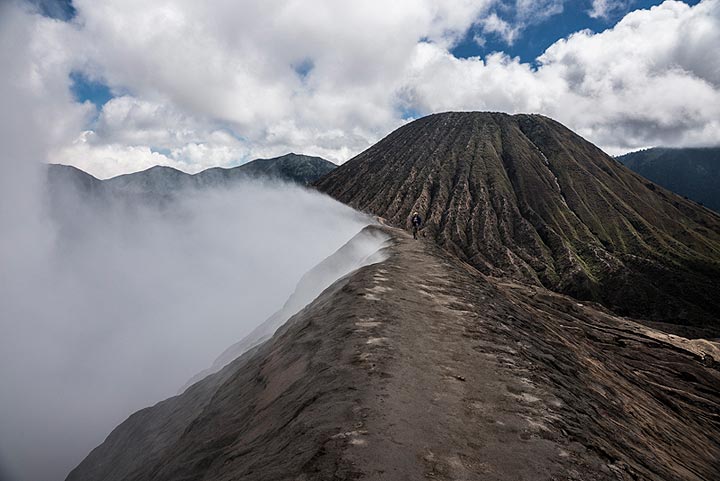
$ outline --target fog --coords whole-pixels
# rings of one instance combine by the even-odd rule
[[[64,78],[55,83],[36,82],[38,69],[51,69],[56,57],[44,56],[42,64],[23,54],[32,44],[32,23],[0,4],[0,105],[4,106],[0,119],[0,480],[41,481],[61,479],[133,411],[175,394],[192,376],[211,365],[214,359],[282,306],[303,274],[358,233],[369,220],[324,196],[295,186],[250,181],[231,190],[185,193],[177,200],[154,206],[104,200],[56,186],[63,196],[47,196],[45,160],[50,150],[63,143],[83,125],[84,105],[74,109],[79,115],[70,117],[68,106],[76,106]]]
[[[0,102],[5,113],[0,119],[0,480],[40,481],[61,479],[129,413],[172,395],[195,374],[211,365],[215,358],[281,307],[303,274],[350,239],[369,221],[364,217],[322,195],[294,186],[250,181],[233,189],[182,194],[180,200],[154,207],[102,201],[68,190],[60,199],[48,196],[45,180],[47,151],[63,136],[63,126],[72,120],[55,114],[51,104],[38,96],[37,86],[18,83],[15,73],[33,68],[22,56],[10,55],[30,34],[9,20],[0,27],[0,61],[6,73],[0,76]],[[55,97],[62,103],[64,92]]]
[[[130,412],[175,394],[184,383],[282,306],[304,273],[335,251],[369,222],[367,218],[320,194],[296,186],[249,181],[232,189],[182,193],[176,201],[159,206],[128,205],[124,202],[104,203],[82,195],[53,196],[51,214],[44,215],[41,202],[37,211],[24,211],[30,221],[23,229],[3,230],[2,306],[1,379],[0,447],[6,466],[21,480],[61,479]]]

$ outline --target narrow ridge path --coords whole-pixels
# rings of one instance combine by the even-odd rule
[[[711,340],[687,340],[613,315],[604,309],[538,287],[484,276],[426,239],[415,240],[406,232],[388,227],[371,226],[388,234],[387,260],[361,268],[332,285],[263,343],[179,395],[137,412],[115,429],[66,479],[72,481],[336,481],[340,480],[575,481],[717,481],[720,477],[720,346]]]
[[[509,327],[503,319],[507,311],[493,286],[474,271],[457,262],[444,259],[437,248],[428,242],[415,241],[406,233],[393,230],[392,255],[382,264],[373,267],[368,287],[360,294],[363,314],[354,324],[357,333],[355,362],[366,371],[368,380],[377,385],[370,398],[358,399],[353,429],[347,433],[350,445],[343,456],[363,473],[363,479],[392,480],[408,479],[493,480],[593,479],[595,473],[607,475],[609,469],[592,455],[572,456],[572,452],[585,452],[575,442],[550,434],[549,424],[561,404],[559,400],[536,386],[527,376],[527,370],[513,362],[518,342],[506,333]]]

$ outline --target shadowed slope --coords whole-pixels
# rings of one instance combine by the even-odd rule
[[[175,397],[134,414],[111,433],[68,477],[68,481],[283,480],[417,480],[421,479],[502,481],[598,480],[714,480],[720,471],[719,373],[706,355],[719,353],[717,344],[673,338],[538,287],[526,287],[486,278],[429,242],[414,241],[398,229],[382,228],[392,239],[385,262],[365,267],[339,281],[294,317],[270,340]]]
[[[315,186],[341,201],[379,216],[398,226],[408,226],[410,214],[416,210],[426,219],[425,234],[484,273],[514,277],[584,299],[598,300],[620,313],[680,324],[720,327],[720,296],[716,295],[720,279],[720,216],[645,180],[557,122],[542,116],[470,112],[431,115],[406,125],[318,181]]]
[[[720,147],[713,148],[655,148],[629,153],[616,158],[624,165],[641,175],[672,191],[696,201],[720,213]]]

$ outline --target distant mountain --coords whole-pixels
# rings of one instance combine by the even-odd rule
[[[672,191],[720,212],[720,147],[713,148],[655,148],[629,153],[615,158],[635,172]]]
[[[408,228],[411,213],[417,210],[425,220],[425,234],[485,274],[505,276],[540,285],[581,299],[601,302],[619,314],[678,324],[720,327],[720,298],[716,292],[720,281],[720,217],[630,171],[613,158],[562,125],[544,116],[477,112],[456,112],[432,115],[407,124],[318,181],[317,187],[340,201],[383,218],[394,225]]]
[[[73,166],[51,164],[46,167],[46,203],[53,220],[64,219],[56,225],[64,234],[62,238],[73,238],[76,233],[81,232],[94,224],[92,217],[88,209],[89,205],[101,208],[107,208],[110,204],[110,198],[107,187],[103,181]],[[127,198],[120,196],[119,203],[126,204]]]
[[[196,177],[173,168],[165,166],[155,166],[144,171],[122,175],[105,180],[104,182],[108,189],[116,192],[120,192],[130,194],[140,194],[153,193],[159,195],[168,194],[182,189],[197,186]]]
[[[89,174],[73,166],[56,164],[49,164],[47,174],[48,180],[51,181],[49,185],[50,189],[56,189],[63,185],[68,185],[79,192],[83,192],[101,194],[105,188],[102,180],[100,180]]]
[[[145,200],[161,200],[183,189],[190,188],[202,188],[228,186],[236,182],[249,179],[269,179],[306,185],[318,179],[336,168],[335,164],[321,158],[291,153],[276,158],[255,160],[233,168],[211,168],[193,175],[165,166],[156,166],[140,172],[122,175],[105,180],[100,180],[72,166],[53,164],[48,167],[48,177],[50,194],[57,195],[60,189],[69,187],[77,193],[90,194],[97,196],[113,194]]]
[[[304,184],[312,183],[336,168],[335,164],[319,157],[308,156],[292,153],[280,157],[268,159],[257,159],[237,167],[229,169],[215,168],[208,169],[195,176],[201,184],[213,184],[220,182],[229,181],[239,176],[244,176],[258,178],[268,178],[277,179]]]
[[[105,181],[111,189],[128,193],[153,193],[159,195],[168,194],[184,188],[195,187],[199,188],[225,186],[242,179],[255,178],[263,178],[293,182],[305,185],[318,179],[336,168],[335,164],[321,158],[291,153],[280,157],[268,159],[257,159],[233,168],[210,168],[194,175],[188,174],[173,168],[164,166],[156,166],[144,171],[118,176]]]

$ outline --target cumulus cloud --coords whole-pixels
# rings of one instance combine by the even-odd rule
[[[0,5],[0,62],[6,70],[0,77],[0,102],[12,115],[0,115],[0,307],[0,407],[0,477],[4,480],[59,480],[131,412],[175,393],[192,375],[210,365],[215,357],[281,306],[305,272],[344,243],[369,221],[364,217],[325,196],[296,187],[250,182],[230,191],[188,193],[163,210],[151,206],[97,203],[61,185],[48,205],[43,158],[60,147],[93,116],[93,107],[72,101],[65,76],[55,77],[54,63],[67,61],[62,49],[54,51],[37,32],[52,32],[63,24]],[[32,54],[37,47],[46,55]]]
[[[159,165],[166,165],[191,173],[215,166],[227,167],[240,164],[248,155],[248,145],[228,128],[220,126],[217,122],[189,115],[178,110],[170,103],[146,101],[132,96],[124,95],[112,99],[105,104],[94,121],[92,130],[84,130],[70,143],[53,151],[50,158],[52,163],[71,164],[92,173],[99,178],[106,178]]]
[[[620,153],[634,148],[655,145],[683,146],[717,144],[720,139],[720,59],[714,47],[720,42],[720,1],[707,0],[692,8],[681,2],[668,1],[651,9],[632,12],[612,28],[600,33],[581,31],[555,43],[539,58],[537,68],[500,53],[491,54],[484,59],[459,59],[433,43],[419,44],[413,53],[410,79],[399,92],[407,103],[424,112],[448,110],[496,110],[512,112],[539,112],[556,118],[612,153]]]
[[[482,34],[475,33],[473,39],[481,48],[486,44],[486,37],[497,36],[507,45],[512,46],[521,36],[524,30],[529,26],[540,24],[552,17],[563,12],[565,0],[515,0],[513,1],[498,1],[488,14],[478,20],[476,24]]]
[[[643,145],[700,145],[717,144],[720,139],[720,57],[712,53],[720,41],[720,1],[706,0],[692,8],[681,2],[668,1],[653,9],[631,12],[613,28],[601,33],[580,32],[551,46],[539,59],[543,65],[539,70],[551,72],[565,83],[564,106],[553,111],[556,116],[603,146],[619,151]]]
[[[522,25],[511,25],[511,23],[499,17],[496,13],[492,13],[481,21],[482,31],[486,34],[495,34],[501,37],[507,44],[511,45],[514,43],[522,28]]]
[[[593,18],[606,18],[613,14],[628,8],[629,0],[592,0],[591,8],[587,15]]]
[[[527,24],[538,23],[548,18],[563,12],[565,0],[516,0],[515,4],[516,16],[520,21]]]
[[[615,151],[656,144],[699,145],[717,143],[717,80],[718,0],[704,0],[694,7],[671,0],[651,9],[632,12],[606,32],[581,31],[555,43],[532,65],[496,52],[482,58],[458,59],[449,52],[473,28],[479,44],[495,34],[512,44],[527,26],[561,13],[565,4],[562,0],[502,2],[498,0],[402,0],[397,2],[312,0],[308,2],[286,0],[201,3],[188,0],[107,2],[75,0],[76,16],[70,23],[24,14],[34,25],[29,56],[36,68],[27,74],[49,97],[66,98],[70,73],[75,71],[107,85],[118,96],[96,110],[90,103],[64,105],[72,118],[79,116],[85,124],[48,153],[51,161],[76,164],[102,177],[144,168],[155,162],[193,172],[212,165],[235,165],[257,157],[269,157],[293,151],[322,156],[340,164],[412,117],[444,109],[532,111],[554,116],[608,150]],[[613,11],[617,1],[594,2],[593,16]]]
[[[191,376],[210,365],[219,353],[246,334],[282,305],[302,275],[365,226],[369,219],[326,197],[295,186],[249,183],[227,191],[188,193],[164,208],[99,201],[75,193],[67,186],[57,186],[49,204],[42,159],[64,147],[96,113],[93,105],[76,103],[70,95],[69,80],[56,66],[72,62],[62,47],[50,40],[67,25],[0,4],[0,62],[5,70],[0,77],[0,102],[6,110],[0,117],[0,302],[0,427],[0,478],[4,481],[24,480],[45,481],[61,479],[129,413],[174,394]],[[100,117],[97,125],[126,125],[125,114],[136,109],[135,122],[165,111],[152,104],[129,103]],[[142,149],[128,142],[122,129],[106,134],[118,148]],[[195,144],[190,137],[176,143],[178,149]],[[88,152],[104,149],[100,143]],[[204,152],[187,153],[204,158]],[[230,142],[221,136],[215,143]],[[107,162],[116,159],[109,151]]]
[[[403,62],[419,38],[429,38],[438,43],[449,44],[466,30],[487,2],[462,0],[447,2],[416,1],[384,2],[339,2],[317,0],[310,2],[269,1],[221,2],[210,7],[191,1],[165,2],[149,5],[145,2],[126,2],[100,6],[97,2],[76,2],[79,19],[68,40],[84,58],[89,68],[112,86],[127,88],[140,98],[172,103],[176,109],[228,126],[255,148],[273,147],[277,155],[288,149],[326,155],[338,162],[348,147],[356,152],[377,138],[379,124],[386,130],[398,124],[392,108],[392,84],[403,72]],[[302,76],[293,68],[302,62],[313,66]],[[94,39],[86,48],[82,38]],[[332,138],[343,136],[341,146]],[[339,135],[327,135],[337,129],[343,132]]]

